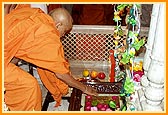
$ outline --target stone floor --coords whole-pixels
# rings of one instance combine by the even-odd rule
[[[50,103],[47,111],[68,111],[69,102],[66,100],[62,100],[61,106],[58,107],[54,107],[54,106],[56,102],[52,102]]]
[[[68,108],[69,104],[68,100],[64,99],[62,99],[62,101],[61,106],[57,107],[55,107],[56,102],[54,101],[55,102],[50,102],[48,107],[47,111],[68,111]],[[39,84],[42,92],[42,98],[43,98],[42,103],[42,105],[45,99],[48,91],[42,84]],[[39,81],[39,83],[40,83],[40,82]]]

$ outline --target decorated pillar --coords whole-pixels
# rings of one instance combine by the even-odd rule
[[[146,53],[144,57],[144,64],[143,66],[145,73],[141,80],[142,87],[143,85],[144,87],[144,98],[146,98],[141,101],[142,110],[145,111],[161,111],[163,110],[162,105],[161,105],[164,98],[164,84],[165,70],[166,72],[164,65],[165,52],[164,48],[165,32],[165,19],[164,21],[165,13],[165,5],[163,4],[154,4],[153,6],[151,20],[149,34],[148,41],[146,47],[147,48]]]

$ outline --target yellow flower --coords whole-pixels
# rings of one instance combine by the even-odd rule
[[[130,55],[135,55],[135,49],[133,48],[131,48],[129,52]]]
[[[119,12],[115,11],[114,14],[115,15],[119,15]]]
[[[121,18],[117,15],[113,17],[115,18],[113,19],[117,20],[121,20]]]
[[[132,64],[133,63],[133,59],[131,57],[130,59],[130,63]]]
[[[138,38],[135,38],[135,41],[138,42],[139,41]]]
[[[116,39],[119,40],[120,38],[120,36],[113,37]]]
[[[139,63],[142,67],[143,65],[143,61],[140,61]]]
[[[114,33],[118,33],[118,32],[117,28],[115,31],[114,29]]]
[[[118,41],[116,40],[114,40],[115,46],[119,45],[118,44]]]
[[[135,71],[142,71],[142,66],[138,64],[136,64],[133,69]]]

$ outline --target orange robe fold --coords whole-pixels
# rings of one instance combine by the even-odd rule
[[[41,70],[43,69],[38,68],[37,70],[38,70],[40,77],[45,84],[45,85],[52,95],[54,99],[57,102],[55,106],[57,106],[55,107],[59,106],[61,101],[62,95],[66,95],[68,91],[67,89],[67,85],[63,82],[62,81],[57,79],[53,72],[47,71]]]
[[[10,88],[10,83],[19,82],[18,79],[19,73],[18,69],[21,70],[16,66],[14,65],[10,66],[11,64],[10,62],[13,57],[18,57],[16,58],[22,59],[35,65],[38,67],[38,71],[41,79],[43,83],[49,91],[50,91],[54,98],[57,102],[57,107],[60,103],[61,99],[62,95],[63,95],[67,94],[68,88],[67,84],[61,81],[56,77],[54,73],[58,73],[62,74],[70,72],[69,71],[69,65],[65,59],[64,58],[64,53],[62,45],[60,41],[60,37],[58,32],[55,27],[54,22],[51,17],[47,15],[41,10],[37,8],[38,9],[33,9],[26,7],[27,8],[22,8],[14,10],[9,14],[5,16],[5,20],[4,25],[5,25],[4,32],[4,67],[5,71],[4,82],[6,93],[5,95],[6,103],[10,109],[10,107],[14,109],[15,111],[14,106],[26,106],[26,104],[34,103],[33,101],[29,102],[24,105],[22,104],[13,105],[12,101],[15,100],[11,98],[12,92]],[[23,92],[18,99],[23,100],[22,97],[26,96]],[[35,91],[34,91],[33,94],[40,93]],[[16,71],[17,75],[12,73]],[[25,109],[28,110],[32,110],[32,108],[30,109]],[[32,99],[32,96],[28,97]],[[26,73],[23,77],[27,75]],[[30,75],[28,75],[30,78],[31,79]],[[26,81],[24,82],[28,82],[30,81]],[[39,110],[39,106],[37,110]],[[19,87],[19,84],[18,85],[17,87]],[[23,110],[25,110],[24,107]],[[25,86],[26,88],[26,83]],[[15,90],[17,89],[12,89]],[[37,98],[39,97],[38,95]]]

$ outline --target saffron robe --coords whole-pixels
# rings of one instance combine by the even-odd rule
[[[10,62],[14,56],[15,57],[24,60],[33,64],[37,66],[38,68],[39,75],[45,87],[49,90],[53,97],[57,102],[56,106],[60,105],[62,95],[66,95],[68,91],[68,85],[63,82],[56,77],[54,73],[58,73],[63,74],[69,72],[69,65],[64,58],[64,54],[63,47],[60,41],[59,33],[56,29],[53,19],[48,15],[38,8],[32,8],[27,7],[23,8],[19,8],[14,10],[9,14],[5,15],[4,24],[4,81],[4,85],[6,92],[5,97],[5,101],[10,110],[41,110],[41,92],[37,82],[34,77],[29,74]]]

